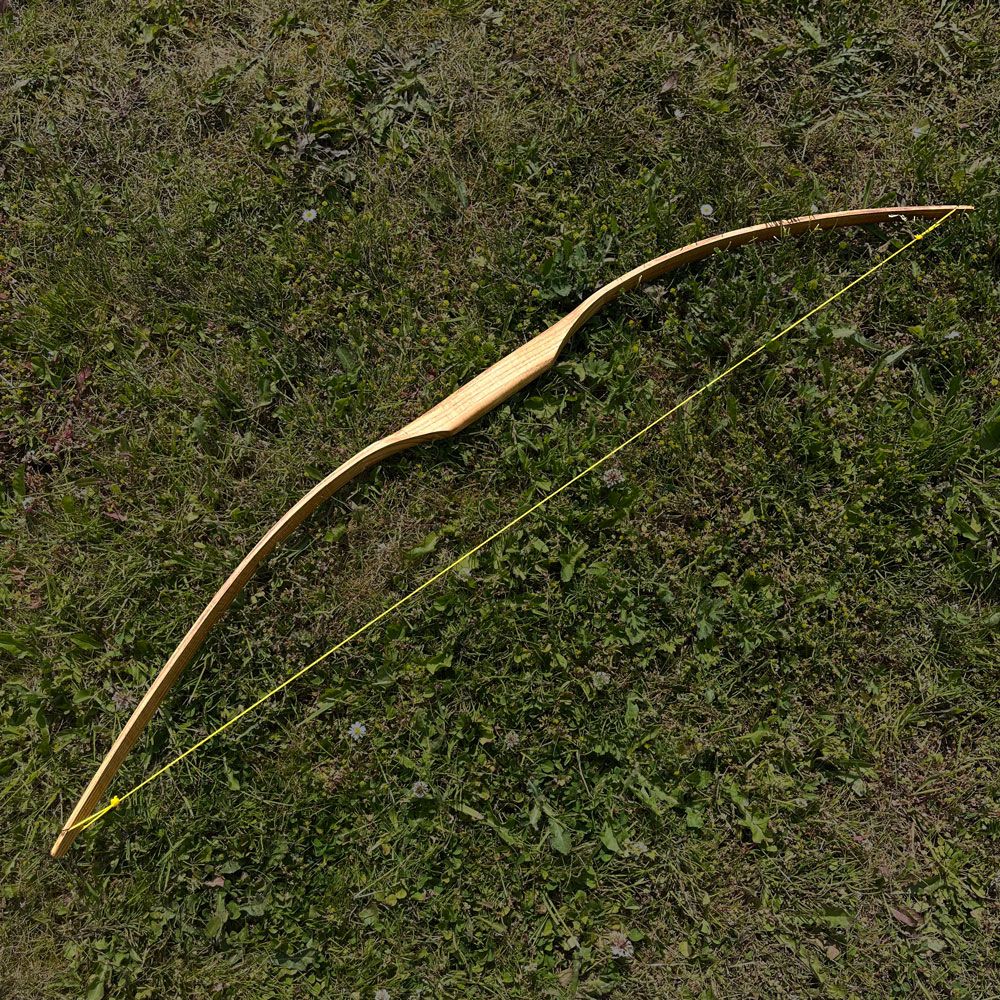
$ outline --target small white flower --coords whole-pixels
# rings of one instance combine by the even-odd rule
[[[958,330],[953,330],[945,335],[943,339],[948,340],[953,340],[958,339],[961,335]]]
[[[425,799],[431,797],[431,789],[427,782],[420,780],[416,780],[411,787],[411,793],[415,799]]]
[[[609,466],[602,474],[602,480],[605,485],[611,487],[619,485],[623,483],[626,478],[620,468],[616,466]]]
[[[381,988],[375,992],[374,996],[374,1000],[390,1000],[390,995],[387,989]]]
[[[349,728],[348,733],[352,740],[356,742],[360,741],[367,733],[367,728],[365,724],[360,722],[353,722]]]
[[[599,689],[606,687],[611,681],[611,675],[605,671],[599,671],[592,673],[591,680],[594,686]]]
[[[303,222],[308,223],[314,221],[318,215],[317,209],[310,208],[303,211],[301,217]]]
[[[708,203],[705,203],[700,206],[700,211],[702,216],[707,218],[713,216],[715,211],[714,206]]]
[[[504,744],[506,749],[514,749],[521,743],[521,736],[515,731],[508,731],[504,737]]]
[[[608,935],[608,940],[610,951],[613,957],[618,958],[630,959],[634,957],[634,947],[632,943],[625,934],[619,931],[615,931]]]

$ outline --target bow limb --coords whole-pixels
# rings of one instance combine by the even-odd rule
[[[104,794],[121,765],[183,669],[268,555],[327,498],[378,462],[408,448],[458,433],[552,367],[569,338],[600,309],[626,291],[720,250],[815,230],[881,223],[893,217],[941,218],[953,211],[972,211],[972,205],[879,208],[827,213],[762,224],[713,236],[670,252],[637,267],[594,292],[561,320],[481,373],[405,427],[365,448],[317,484],[275,523],[234,570],[213,597],[166,662],[112,746],[63,827],[50,853],[56,858],[65,854]]]

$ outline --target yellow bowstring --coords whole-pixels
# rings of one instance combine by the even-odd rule
[[[167,772],[180,762],[270,699],[353,640],[383,620],[463,562],[505,533],[581,479],[598,468],[629,445],[645,435],[673,414],[690,403],[807,320],[884,266],[946,221],[958,209],[953,209],[908,242],[771,338],[703,385],[589,466],[463,554],[304,667],[292,675],[124,794],[112,797],[108,805],[73,825],[68,830],[88,828],[104,815]]]

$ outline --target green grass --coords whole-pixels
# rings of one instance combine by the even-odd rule
[[[486,4],[52,3],[3,4],[0,157],[0,607],[0,995],[11,998],[398,997],[969,997],[999,996],[1000,696],[1000,386],[997,175],[1000,29],[990,2]],[[156,671],[224,577],[278,515],[340,461],[418,414],[634,264],[709,233],[812,210],[954,200],[977,204],[680,415],[99,823],[61,863],[47,857],[59,826]],[[465,434],[390,461],[334,499],[267,564],[170,695],[113,788],[120,794],[751,348],[871,266],[922,226],[901,222],[880,229],[814,236],[723,254],[619,302],[575,337],[557,368]]]

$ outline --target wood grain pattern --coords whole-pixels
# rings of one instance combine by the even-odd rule
[[[455,435],[552,367],[569,338],[606,304],[643,283],[657,278],[676,268],[743,244],[794,235],[813,230],[881,223],[896,217],[940,218],[952,210],[971,211],[973,206],[909,206],[826,213],[748,227],[701,240],[644,263],[594,292],[561,320],[481,373],[414,421],[356,454],[310,490],[273,525],[224,582],[166,662],[108,752],[63,827],[50,852],[54,858],[65,855],[80,830],[71,828],[92,814],[121,765],[183,669],[268,555],[328,497],[381,460],[421,443]]]

